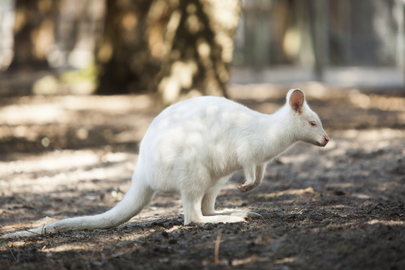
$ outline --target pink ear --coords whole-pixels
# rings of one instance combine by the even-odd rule
[[[305,99],[304,93],[301,90],[295,89],[290,96],[289,102],[290,106],[295,112],[300,113],[302,112],[302,107],[304,103]]]

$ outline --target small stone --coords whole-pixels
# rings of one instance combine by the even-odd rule
[[[171,239],[167,242],[170,244],[177,244],[177,239]]]
[[[162,231],[161,234],[163,237],[168,238],[169,238],[169,234],[165,231]]]
[[[210,223],[205,224],[202,228],[202,229],[207,230],[213,230],[214,228],[214,226]]]
[[[163,222],[163,227],[167,229],[169,229],[173,227],[175,225],[171,222],[165,222],[164,224]]]
[[[183,220],[178,220],[173,223],[173,224],[177,226],[179,226],[183,225]]]

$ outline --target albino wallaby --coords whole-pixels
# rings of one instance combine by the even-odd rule
[[[261,215],[251,212],[215,212],[214,207],[217,194],[233,173],[240,170],[244,171],[246,179],[238,188],[243,191],[249,191],[258,186],[262,181],[267,163],[297,141],[302,141],[324,147],[330,139],[323,129],[319,117],[307,105],[304,93],[298,89],[291,89],[287,95],[287,103],[273,115],[262,114],[232,101],[218,97],[200,97],[180,102],[165,109],[152,122],[145,135],[141,144],[137,167],[133,175],[131,187],[121,202],[105,213],[93,216],[78,217],[66,219],[26,231],[10,233],[2,236],[4,238],[19,236],[27,236],[72,230],[103,228],[118,226],[140,212],[152,199],[156,192],[173,193],[181,195],[184,212],[184,224],[197,223],[240,222],[245,221],[245,217],[255,217]]]

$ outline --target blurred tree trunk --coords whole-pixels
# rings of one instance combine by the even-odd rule
[[[196,96],[205,95],[226,96],[226,84],[229,79],[229,70],[233,52],[233,37],[238,23],[241,10],[239,0],[225,0],[221,1],[211,0],[180,0],[176,3],[172,1],[172,11],[170,19],[167,25],[164,43],[166,52],[159,76],[158,91],[163,106],[167,106],[181,100]]]
[[[100,69],[98,94],[115,94],[158,90],[163,105],[166,106],[186,98],[199,95],[211,95],[224,96],[226,92],[226,84],[229,79],[229,69],[233,51],[233,36],[239,21],[240,9],[239,0],[216,1],[212,0],[181,0],[177,1],[163,0],[155,0],[121,1],[107,0],[107,10],[104,40],[98,50],[97,57]]]
[[[159,70],[162,56],[162,52],[158,45],[162,43],[163,31],[166,24],[169,11],[169,7],[166,0],[159,0],[151,1],[147,0],[129,1],[123,1],[107,0],[107,10],[104,40],[98,51],[97,59],[100,64],[99,86],[97,90],[97,94],[113,94],[137,92],[153,89],[154,79]]]
[[[323,81],[325,65],[328,54],[327,50],[328,36],[328,29],[327,16],[326,12],[328,8],[327,2],[322,0],[313,0],[306,3],[309,10],[309,20],[312,48],[313,53],[315,62],[314,65],[314,76],[317,81]]]
[[[0,71],[5,70],[8,68],[13,58],[14,53],[13,48],[14,37],[13,32],[13,28],[15,16],[15,0],[2,0],[0,3]]]
[[[9,69],[32,68],[48,68],[47,57],[48,52],[54,41],[53,31],[55,14],[58,10],[59,0],[54,1],[46,0],[17,0],[16,3],[15,24],[14,29],[14,57]]]

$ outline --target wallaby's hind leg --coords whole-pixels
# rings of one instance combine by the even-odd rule
[[[195,186],[188,186],[188,188],[182,191],[181,194],[184,213],[184,224],[186,225],[193,222],[196,223],[217,223],[222,222],[226,223],[243,222],[246,220],[242,217],[223,215],[207,216],[203,216],[202,209],[202,202],[204,195],[201,190],[201,187]],[[217,194],[220,187],[218,187]]]
[[[201,205],[202,196],[198,197],[192,195],[194,194],[183,194],[182,197],[184,213],[184,223],[185,225],[189,224],[193,222],[196,223],[217,223],[222,222],[226,223],[243,222],[246,220],[243,217],[223,215],[209,216],[202,216]]]
[[[242,218],[247,217],[251,217],[253,218],[262,216],[258,214],[253,212],[236,211],[218,212],[215,211],[215,202],[218,194],[220,190],[230,177],[224,177],[226,178],[221,178],[216,184],[208,189],[202,200],[202,214],[205,216],[209,216],[224,215],[242,217]]]

